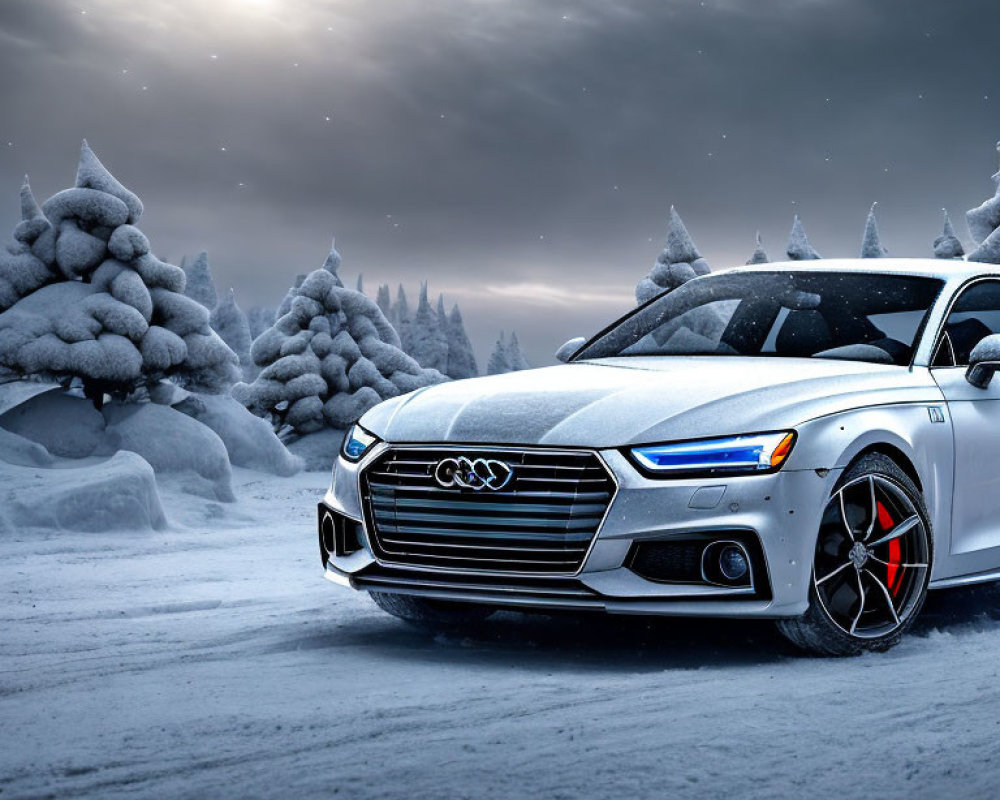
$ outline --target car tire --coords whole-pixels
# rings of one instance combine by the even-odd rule
[[[449,602],[402,594],[377,592],[371,590],[369,594],[378,607],[384,611],[421,629],[435,631],[466,628],[477,624],[488,618],[495,610],[487,606]]]
[[[797,647],[809,653],[825,656],[854,656],[869,651],[884,651],[896,645],[919,613],[926,597],[933,556],[933,538],[927,510],[920,490],[895,461],[881,453],[869,453],[852,464],[838,480],[825,509],[817,540],[810,580],[809,607],[802,617],[777,621],[778,630]]]

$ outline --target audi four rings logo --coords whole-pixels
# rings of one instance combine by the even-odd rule
[[[434,480],[444,488],[458,487],[480,491],[486,489],[498,492],[510,483],[514,474],[513,466],[498,460],[482,458],[471,459],[464,456],[454,458],[446,458],[437,464],[434,471]]]

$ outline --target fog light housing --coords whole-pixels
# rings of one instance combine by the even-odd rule
[[[719,568],[723,576],[729,580],[737,581],[744,577],[749,572],[749,564],[747,559],[741,548],[736,546],[726,546],[721,552],[719,556]]]
[[[717,540],[705,547],[702,554],[701,565],[702,578],[707,582],[716,585],[734,588],[749,588],[753,586],[753,570],[749,554],[741,542],[730,540]]]

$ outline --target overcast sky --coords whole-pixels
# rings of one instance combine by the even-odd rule
[[[320,266],[335,233],[347,283],[361,271],[371,295],[378,282],[405,283],[413,305],[419,280],[461,305],[482,363],[500,328],[516,329],[532,362],[543,363],[566,337],[591,332],[631,306],[633,288],[661,250],[669,206],[675,204],[703,253],[716,268],[746,260],[758,228],[773,259],[782,254],[794,212],[800,213],[814,247],[827,256],[856,256],[868,207],[876,199],[884,243],[893,255],[928,256],[945,205],[965,238],[964,211],[991,194],[1000,134],[1000,4],[995,0],[222,0],[0,0],[0,228],[18,220],[17,188],[26,171],[40,199],[72,184],[79,140],[85,138],[120,180],[141,195],[147,209],[141,223],[158,254],[174,261],[205,248],[220,286],[235,286],[241,305],[277,304],[295,274]]]

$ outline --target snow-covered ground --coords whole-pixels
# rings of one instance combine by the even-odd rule
[[[165,488],[161,493],[172,524],[165,531],[137,534],[49,534],[27,531],[0,541],[0,797],[135,797],[226,798],[334,796],[350,798],[663,798],[686,797],[996,798],[1000,789],[1000,592],[990,589],[934,595],[915,633],[891,653],[840,661],[796,657],[765,624],[499,615],[470,637],[430,637],[380,613],[368,599],[322,581],[314,530],[315,504],[328,479],[322,472],[275,479],[237,468],[233,483],[240,503],[225,506]]]

